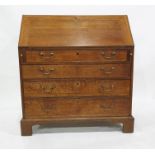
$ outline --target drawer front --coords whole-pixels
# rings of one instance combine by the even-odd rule
[[[24,79],[43,78],[129,78],[130,76],[130,64],[105,64],[103,65],[23,65],[22,68],[23,77]]]
[[[109,51],[101,50],[55,50],[53,51],[26,51],[26,55],[25,57],[26,63],[46,63],[46,64],[50,63],[69,62],[115,62],[120,61],[122,62],[127,61],[127,51],[125,50],[116,50],[118,51],[112,50],[107,50]]]
[[[25,81],[24,84],[24,96],[27,97],[41,97],[68,96],[129,96],[130,88],[130,81],[128,80],[51,80],[49,81],[37,81],[31,82]]]
[[[101,99],[87,98],[74,98],[70,99],[58,98],[57,99],[47,98],[42,99],[38,98],[40,99],[25,99],[24,104],[25,102],[25,112],[26,118],[40,118],[59,117],[73,117],[98,116],[126,116],[130,115],[130,103],[128,99],[107,99],[99,98]]]

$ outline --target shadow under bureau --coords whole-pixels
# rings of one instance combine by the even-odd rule
[[[132,104],[133,65],[134,46],[132,36],[130,30],[127,16],[42,16],[24,15],[22,19],[21,29],[19,43],[19,53],[20,71],[21,85],[22,105],[23,117],[21,121],[21,131],[22,135],[32,135],[32,126],[38,124],[50,124],[55,127],[60,126],[99,126],[106,122],[121,123],[123,128],[123,132],[129,133],[134,131],[133,130],[134,119],[131,114]]]

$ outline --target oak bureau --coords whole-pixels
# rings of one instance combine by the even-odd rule
[[[123,132],[128,133],[133,132],[134,120],[132,116],[132,96],[133,74],[133,67],[134,45],[128,21],[128,17],[125,15],[111,16],[54,16],[32,15],[23,15],[18,49],[19,51],[20,73],[21,84],[22,106],[23,117],[21,121],[21,132],[23,136],[32,135],[32,126],[35,125],[50,124],[54,127],[65,126],[101,126],[106,122],[122,124]]]

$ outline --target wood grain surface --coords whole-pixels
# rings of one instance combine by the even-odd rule
[[[87,126],[102,125],[104,121],[123,124],[123,132],[128,133],[133,132],[134,123],[134,119],[132,116],[132,100],[133,78],[133,68],[134,46],[127,15],[119,16],[53,16],[31,15],[24,15],[22,19],[21,30],[18,49],[19,51],[20,75],[21,83],[21,93],[23,117],[21,121],[21,131],[22,135],[32,135],[32,126],[36,124],[50,124],[54,126]]]

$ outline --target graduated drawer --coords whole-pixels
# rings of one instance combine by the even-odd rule
[[[130,80],[82,80],[72,80],[66,79],[64,80],[60,80],[32,81],[24,81],[24,96],[27,97],[45,97],[64,96],[129,96],[130,88]]]
[[[59,117],[75,117],[96,116],[94,117],[101,116],[126,116],[130,115],[130,105],[131,107],[129,100],[125,98],[106,99],[102,98],[67,98],[69,99],[60,98],[54,99],[50,98],[46,98],[42,99],[43,98],[39,98],[37,99],[25,99],[24,103],[25,111],[25,118],[40,118]]]
[[[44,63],[48,64],[50,63],[75,62],[115,62],[119,61],[122,62],[127,61],[128,58],[128,54],[127,50],[55,50],[51,51],[26,51],[25,54],[25,62],[28,63]]]
[[[43,78],[129,78],[130,76],[130,64],[105,64],[103,65],[22,65],[22,71],[23,77],[24,79]]]

